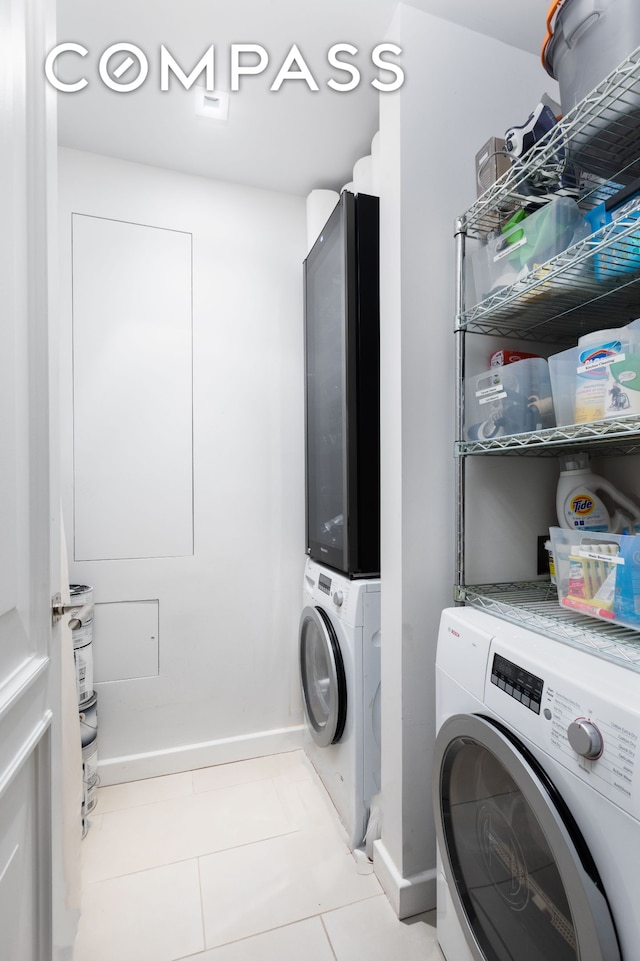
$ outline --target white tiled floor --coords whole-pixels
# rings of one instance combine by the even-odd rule
[[[284,961],[405,961],[442,961],[436,941],[433,913],[399,922],[368,865],[357,864],[348,850],[334,808],[303,752],[295,752],[99,789],[97,806],[90,816],[91,827],[83,843],[83,906],[74,961]]]

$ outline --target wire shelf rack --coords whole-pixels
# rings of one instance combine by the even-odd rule
[[[640,177],[640,47],[569,113],[481,196],[459,221],[472,254],[473,246],[496,234],[516,208],[540,206],[559,196],[572,196],[584,213],[616,194],[622,188]],[[640,220],[633,215],[607,224],[550,260],[530,271],[514,284],[497,289],[472,306],[464,308],[457,319],[458,329],[522,339],[564,343],[604,326],[622,325],[640,314]],[[605,309],[607,324],[602,323]]]
[[[534,581],[468,586],[462,589],[465,603],[495,615],[505,620],[636,671],[640,673],[640,633],[619,625],[597,620],[563,608],[559,604],[555,586],[549,581]]]
[[[596,230],[547,262],[521,271],[516,283],[496,289],[469,306],[464,287],[468,263],[486,242],[493,240],[519,207],[530,213],[560,195],[573,198],[584,215],[628,187],[630,196],[640,178],[640,46],[482,195],[456,223],[458,278],[456,297],[456,368],[458,375],[456,465],[456,549],[458,578],[456,601],[482,609],[498,617],[640,673],[640,631],[588,617],[560,606],[556,588],[547,580],[464,586],[465,558],[465,459],[467,455],[555,456],[577,449],[610,454],[640,454],[640,416],[630,416],[476,441],[464,441],[465,335],[469,332],[542,342],[574,345],[581,334],[623,325],[640,315],[640,213],[633,211]]]
[[[579,197],[583,208],[589,209],[616,193],[620,186],[640,176],[640,46],[527,152],[521,163],[516,163],[486,191],[465,214],[465,225],[468,236],[483,237],[501,227],[511,208],[530,204],[543,204],[553,197],[560,195]],[[568,164],[575,164],[590,173],[579,189],[560,185]]]
[[[537,431],[503,436],[481,441],[466,441],[455,443],[455,456],[498,454],[528,456],[547,456],[556,457],[563,453],[585,447],[592,451],[610,454],[625,454],[640,453],[640,415],[632,416],[550,428]]]
[[[640,220],[622,218],[606,225],[552,259],[532,270],[523,280],[495,292],[467,311],[459,320],[459,327],[468,331],[531,340],[563,343],[574,341],[576,337],[602,328],[606,310],[606,326],[622,325],[640,314]]]

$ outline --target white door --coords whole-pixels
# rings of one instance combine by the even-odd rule
[[[59,867],[58,794],[60,745],[59,740],[60,695],[56,647],[61,628],[51,629],[51,598],[60,564],[59,532],[58,501],[50,463],[50,375],[48,358],[50,278],[49,212],[56,195],[52,183],[56,128],[43,75],[44,56],[50,41],[51,10],[45,9],[46,0],[0,0],[0,577],[0,953],[5,961],[45,961],[64,956],[54,948],[54,923],[62,913],[53,895],[63,902],[61,885],[51,879]]]

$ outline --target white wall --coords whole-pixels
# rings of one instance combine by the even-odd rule
[[[538,58],[400,3],[388,35],[402,46],[406,81],[397,95],[381,97],[381,228],[383,269],[381,294],[382,412],[382,788],[384,803],[382,840],[376,844],[374,868],[401,918],[435,906],[435,836],[431,798],[431,766],[434,737],[434,658],[440,610],[453,602],[454,566],[454,365],[455,268],[454,221],[475,199],[475,154],[491,135],[501,136],[509,125],[523,122],[544,91],[555,92]]]
[[[302,718],[297,665],[297,634],[304,555],[304,465],[302,283],[301,264],[306,252],[305,201],[301,198],[207,180],[65,149],[60,152],[61,291],[63,340],[61,344],[64,508],[68,532],[71,582],[94,585],[99,738],[98,751],[102,783],[168,772],[291,748],[299,743]],[[193,461],[194,549],[190,556],[76,562],[73,552],[73,457],[71,216],[72,212],[190,233],[193,247]],[[127,664],[127,644],[138,644],[140,637],[100,632],[100,603],[157,600],[159,627],[157,672]],[[100,645],[111,676],[122,680],[100,681]],[[109,405],[109,395],[94,402]],[[142,435],[139,445],[154,443]],[[125,419],[121,431],[133,429]]]

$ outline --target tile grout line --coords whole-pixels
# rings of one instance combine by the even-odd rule
[[[263,781],[289,777],[291,772],[286,770],[261,776],[252,777],[246,780],[224,784],[203,790],[196,790],[195,775],[202,771],[213,770],[228,765],[209,765],[204,767],[179,771],[169,774],[161,774],[148,778],[140,778],[129,781],[125,781],[102,785],[103,790],[120,787],[124,785],[156,780],[182,777],[188,774],[191,784],[191,790],[186,794],[178,795],[137,803],[129,804],[106,811],[96,811],[100,814],[107,814],[137,808],[164,801],[179,800],[187,796],[195,795],[253,784]],[[239,765],[250,763],[259,758],[251,758],[233,762],[226,762],[230,765]],[[308,775],[307,767],[303,765],[304,773]],[[99,800],[100,794],[100,788],[97,795]],[[303,780],[307,778],[299,778]]]
[[[349,901],[341,905],[331,908],[329,908],[323,911],[318,915],[323,917],[341,910],[361,904],[379,897],[387,897],[382,890],[381,891],[352,901]]]
[[[152,799],[129,804],[101,811],[98,804],[94,810],[94,815],[102,817],[137,810],[159,804],[163,804],[184,801],[186,798],[197,797],[208,794],[214,794],[220,791],[224,791],[231,790],[272,780],[272,778],[262,778],[252,781],[245,781],[234,784],[223,785],[205,790],[196,790],[193,784],[192,789],[187,793]]]
[[[87,881],[86,886],[97,884],[106,883],[110,881],[137,875],[190,861],[208,857],[212,857],[256,844],[260,844],[286,837],[292,836],[300,833],[300,829],[294,829],[283,833],[240,843],[230,847],[220,848],[213,851],[196,854],[174,860],[168,861],[120,874],[112,875],[108,877]]]
[[[256,938],[266,934],[297,925],[317,918],[320,921],[329,943],[333,956],[338,961],[324,921],[324,916],[377,898],[386,896],[381,892],[325,910],[296,918],[281,924],[245,935],[235,939],[219,943],[210,948],[205,946],[205,951],[212,951]],[[189,955],[176,961],[184,961],[194,955]]]
[[[207,950],[207,946],[204,913],[204,899],[202,885],[200,857],[196,858],[197,863],[198,879],[200,898],[201,921],[203,952]]]
[[[336,953],[330,936],[325,923],[323,914],[318,915],[318,916],[324,932],[332,954],[335,961],[338,961]]]
[[[198,790],[195,781],[195,775],[202,771],[210,770],[208,768],[198,768],[193,770],[178,772],[168,775],[158,775],[154,778],[146,778],[128,782],[122,782],[112,785],[105,785],[98,792],[98,803],[95,810],[96,816],[102,816],[134,810],[154,804],[183,800],[184,798],[258,784],[265,781],[289,780],[291,773],[287,771],[269,774],[265,776],[258,776],[245,780],[222,784],[208,788]],[[191,790],[185,794],[179,794],[131,803],[109,809],[105,811],[101,810],[99,805],[100,791],[119,787],[125,784],[133,784],[153,780],[174,777],[182,777],[186,774],[190,775]],[[293,783],[309,780],[308,776],[292,779]],[[239,764],[246,763],[241,761],[230,763]],[[212,765],[210,769],[215,769],[218,765]],[[305,767],[305,776],[309,773]],[[325,790],[323,786],[320,781],[320,786]]]
[[[321,914],[312,914],[286,922],[271,928],[244,935],[236,939],[219,943],[210,948],[205,946],[204,951],[214,951],[257,938],[261,937],[264,935],[289,928],[317,918],[320,922],[327,937],[334,958],[337,959],[328,935],[323,923]],[[196,957],[203,952],[194,952],[193,954],[187,955],[173,961],[188,961],[189,958]]]

